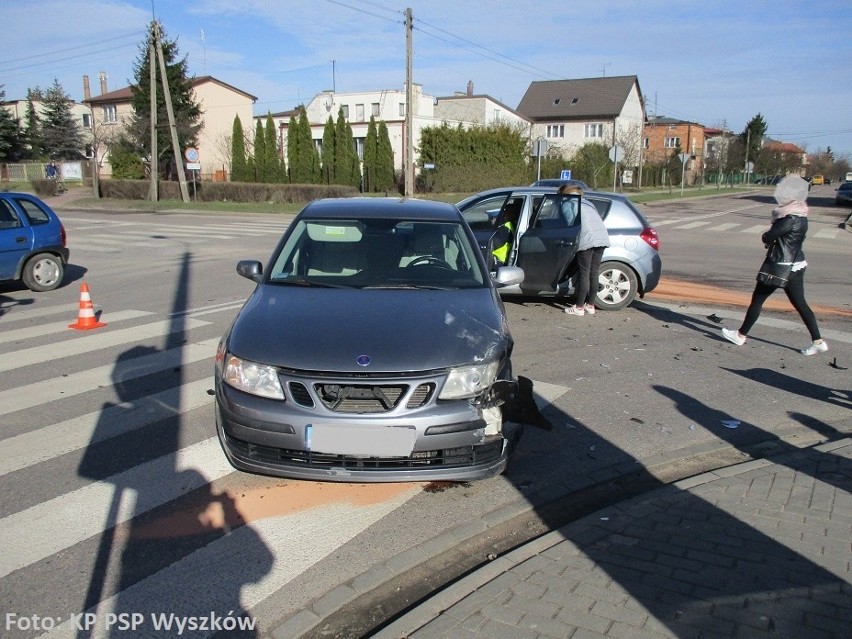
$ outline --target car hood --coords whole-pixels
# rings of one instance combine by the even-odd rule
[[[228,350],[236,356],[255,362],[293,369],[350,373],[390,373],[434,370],[499,358],[507,348],[510,337],[499,299],[491,288],[450,290],[327,289],[263,284],[258,286],[233,323],[228,340]],[[364,367],[365,356],[370,364]]]

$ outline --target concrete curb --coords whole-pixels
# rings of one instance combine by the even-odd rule
[[[582,526],[601,517],[597,512],[572,522],[527,543],[486,565],[440,591],[376,633],[370,639],[398,639],[406,636],[424,626],[452,606],[512,568],[558,544],[571,536],[567,534],[568,528]],[[723,478],[735,476],[777,463],[770,458],[753,460],[707,472],[660,487],[646,494],[632,497],[613,505],[622,510],[645,500],[663,495],[669,491],[687,491]],[[811,447],[819,452],[829,452],[852,445],[852,439],[845,438]],[[777,456],[776,460],[795,456],[797,452],[787,453]]]

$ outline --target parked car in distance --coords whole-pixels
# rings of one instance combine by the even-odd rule
[[[819,174],[816,174],[812,176],[810,181],[812,185],[822,185],[825,183],[825,179],[823,175]]]
[[[36,293],[55,289],[61,284],[69,255],[65,229],[56,213],[40,198],[26,193],[0,192],[0,281],[22,281],[25,286]]]
[[[835,205],[843,206],[852,204],[852,181],[847,181],[840,184],[836,190],[835,201]]]
[[[543,186],[558,187],[562,185],[575,186],[585,191],[589,189],[585,182],[575,179],[561,180],[563,179],[539,179],[531,184],[531,186]]]
[[[508,264],[520,267],[524,272],[524,282],[499,289],[501,295],[540,296],[560,296],[574,293],[575,257],[580,220],[575,207],[563,206],[565,196],[559,196],[554,187],[506,187],[484,191],[466,198],[457,204],[476,235],[481,249],[487,258],[489,240],[495,229],[495,221],[512,209],[519,213],[516,237]],[[588,191],[583,195],[594,204],[603,218],[612,244],[604,251],[599,278],[599,288],[596,304],[601,310],[619,310],[653,290],[658,284],[662,268],[658,234],[639,209],[625,195]]]
[[[510,359],[513,343],[496,285],[516,285],[524,274],[511,266],[490,274],[472,233],[455,205],[414,199],[347,198],[314,201],[301,210],[284,234],[264,269],[259,261],[239,261],[236,271],[257,284],[218,346],[215,362],[216,423],[219,440],[231,465],[244,471],[301,479],[360,482],[481,479],[501,472],[506,467],[510,440],[504,430],[501,406],[511,402],[517,390]]]

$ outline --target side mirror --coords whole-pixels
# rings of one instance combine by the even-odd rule
[[[242,260],[237,263],[236,270],[238,274],[259,284],[263,275],[263,268],[261,262],[254,260]]]
[[[524,280],[525,275],[522,268],[514,266],[505,266],[497,269],[496,273],[492,278],[496,285],[501,287],[510,286],[521,284]]]

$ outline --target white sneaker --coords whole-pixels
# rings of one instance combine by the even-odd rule
[[[725,328],[721,328],[722,334],[725,339],[739,346],[743,345],[746,341],[745,337],[739,335],[738,331]]]
[[[829,350],[827,342],[823,341],[820,343],[813,343],[808,347],[800,351],[803,355],[810,356],[821,352],[825,352]]]
[[[576,315],[581,316],[585,314],[585,310],[581,307],[573,306],[569,306],[564,309],[564,313],[571,315]]]
[[[583,308],[583,309],[586,314],[593,315],[595,314],[596,310],[594,305],[585,304]]]

